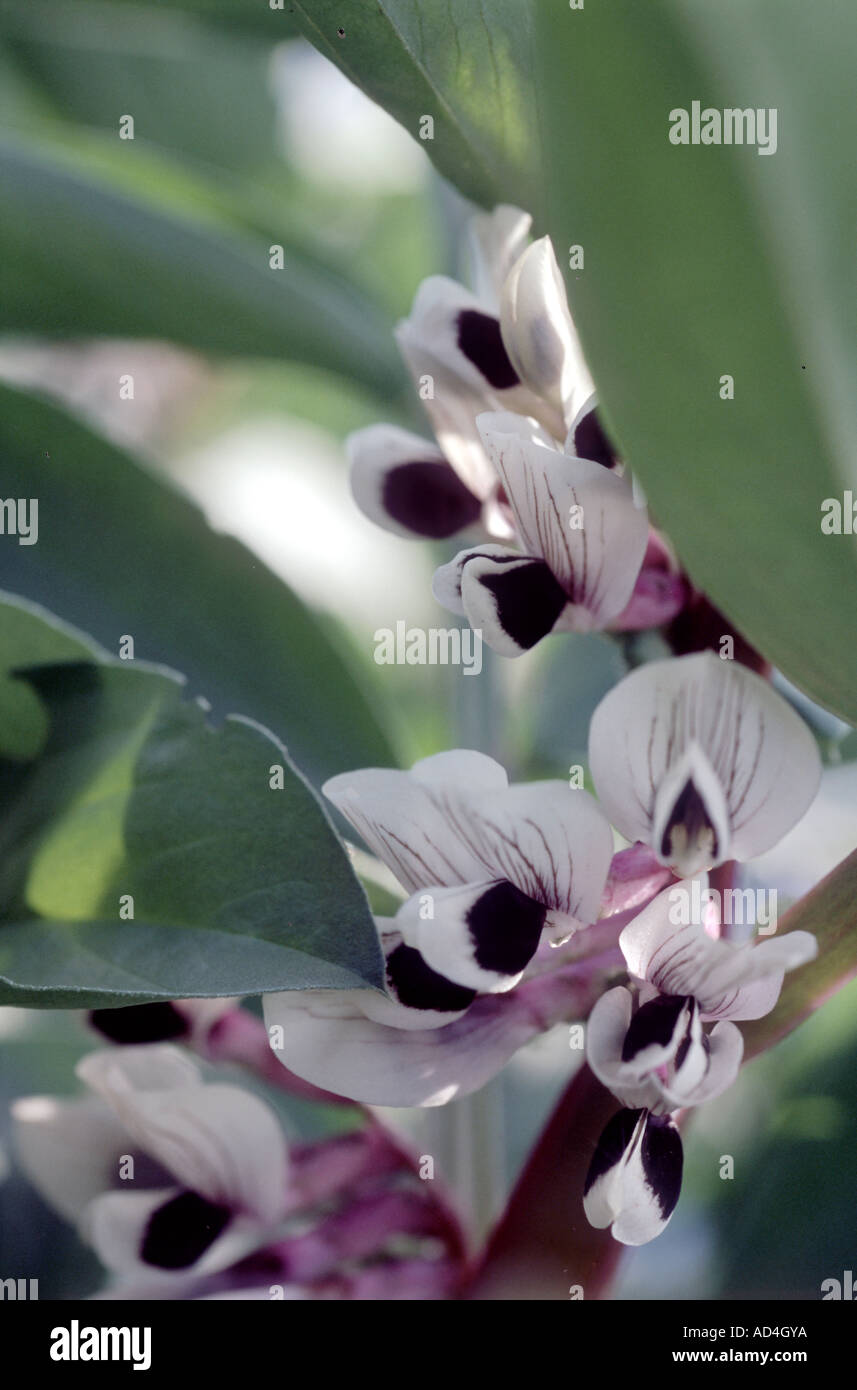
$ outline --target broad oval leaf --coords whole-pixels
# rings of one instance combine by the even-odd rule
[[[202,704],[185,699],[180,677],[146,663],[89,659],[18,668],[42,702],[48,716],[49,734],[39,757],[27,764],[0,760],[0,1002],[41,1007],[108,1006],[179,997],[249,994],[278,989],[380,986],[382,978],[380,951],[368,904],[324,809],[272,734],[252,721],[231,716],[219,729],[209,726]],[[23,609],[33,625],[48,623],[45,616]]]
[[[855,171],[836,154],[854,132],[853,102],[843,104],[857,32],[857,11],[838,6],[836,24],[819,24],[812,10],[794,0],[710,4],[623,0],[575,12],[553,0],[536,0],[538,84],[545,148],[554,154],[546,179],[550,230],[566,267],[571,244],[584,247],[586,269],[569,276],[571,304],[613,430],[642,481],[657,519],[669,532],[693,579],[741,631],[809,695],[852,723],[857,717],[857,542],[852,534],[823,534],[821,503],[839,498],[854,472],[857,383],[857,281],[852,250],[842,232],[855,198]],[[759,155],[762,126],[756,144],[671,144],[671,115],[696,102],[704,109],[779,110],[777,151]]]
[[[0,536],[0,585],[52,608],[61,594],[65,618],[90,632],[109,652],[118,653],[121,636],[133,636],[136,656],[182,669],[194,690],[208,697],[220,715],[234,708],[274,729],[313,782],[350,767],[396,763],[381,720],[322,628],[296,596],[239,542],[210,530],[197,506],[62,410],[22,393],[0,387],[0,450],[5,498],[38,499],[38,541],[21,545],[12,534]]]
[[[541,187],[541,155],[531,72],[532,0],[447,0],[442,4],[426,4],[421,0],[289,0],[304,35],[366,93],[393,115],[422,145],[439,170],[465,194],[483,205],[513,201],[534,212]]]

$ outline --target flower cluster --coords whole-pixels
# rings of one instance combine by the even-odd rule
[[[264,997],[265,1032],[229,1001],[165,1004],[96,1013],[91,1021],[120,1046],[84,1059],[77,1071],[93,1095],[73,1103],[32,1099],[16,1105],[19,1152],[37,1187],[73,1220],[118,1280],[116,1296],[252,1297],[274,1282],[296,1297],[441,1297],[453,1286],[462,1249],[449,1213],[403,1181],[401,1153],[371,1127],[360,1135],[295,1151],[263,1101],[235,1086],[205,1082],[195,1063],[164,1040],[184,1042],[211,1062],[226,1059],[287,1072],[290,1090],[381,1106],[437,1106],[478,1089],[534,1037],[558,1024],[585,1020],[587,1065],[620,1105],[597,1142],[582,1197],[588,1221],[628,1245],[642,1244],[663,1230],[678,1201],[683,1163],[678,1113],[721,1094],[737,1075],[744,1052],[739,1023],[773,1010],[786,972],[812,959],[816,940],[799,930],[756,944],[726,939],[716,912],[675,919],[675,900],[698,901],[709,871],[768,851],[797,823],[817,793],[821,760],[808,728],[760,674],[704,648],[711,634],[683,633],[692,653],[640,665],[604,697],[591,719],[588,763],[597,798],[561,780],[511,785],[501,764],[472,749],[442,752],[405,771],[372,767],[334,776],[322,791],[402,890],[396,915],[376,918],[386,987],[281,991]],[[441,604],[465,617],[499,654],[516,658],[551,632],[660,627],[682,613],[687,628],[704,600],[693,594],[604,429],[549,240],[528,243],[530,219],[515,208],[502,207],[473,221],[474,293],[444,276],[426,280],[397,336],[433,428],[436,444],[394,426],[375,425],[350,439],[353,496],[369,518],[399,533],[443,540],[468,529],[474,542],[437,570],[432,588]],[[132,1181],[115,1181],[122,1156],[131,1161]]]
[[[397,329],[397,338],[435,432],[436,445],[395,426],[377,425],[354,434],[349,441],[352,490],[358,505],[373,521],[399,533],[439,539],[475,528],[482,542],[463,550],[435,574],[434,594],[443,606],[464,616],[501,655],[518,656],[550,632],[655,626],[674,616],[683,605],[687,588],[665,543],[650,529],[642,496],[632,485],[600,423],[594,389],[568,309],[563,281],[548,237],[527,245],[531,218],[513,207],[475,217],[472,229],[476,294],[447,277],[433,276],[421,284],[410,317]]]
[[[638,667],[605,697],[592,719],[589,760],[600,802],[634,847],[614,855],[610,822],[589,794],[557,781],[511,786],[498,763],[474,751],[457,750],[423,760],[408,773],[373,768],[332,778],[323,790],[408,894],[395,917],[376,921],[388,973],[385,995],[363,990],[295,991],[266,996],[265,1013],[281,1062],[308,1081],[365,1102],[396,1106],[440,1104],[480,1086],[540,1030],[587,1016],[588,1064],[626,1109],[608,1125],[589,1173],[585,1207],[593,1225],[612,1225],[617,1240],[636,1244],[657,1234],[674,1208],[680,1186],[681,1143],[671,1114],[721,1093],[737,1075],[744,1043],[734,1020],[756,1018],[774,1008],[785,972],[815,954],[815,939],[800,931],[752,947],[721,940],[716,919],[676,928],[669,905],[692,887],[687,876],[770,848],[797,822],[814,797],[821,772],[817,746],[799,718],[761,677],[710,652]],[[624,964],[633,984],[603,990]]]
[[[676,926],[670,916],[671,894],[690,894],[690,879],[729,861],[750,859],[775,845],[813,801],[821,770],[817,748],[805,725],[758,673],[705,649],[635,669],[604,698],[591,719],[589,764],[599,801],[558,781],[511,787],[497,762],[463,749],[424,760],[407,773],[373,768],[332,778],[323,791],[396,878],[407,898],[394,917],[376,922],[387,968],[384,996],[361,990],[280,993],[265,999],[265,1015],[283,1062],[301,1077],[363,1101],[389,1105],[437,1105],[484,1084],[525,1041],[555,1023],[587,1016],[587,1063],[623,1107],[604,1130],[587,1178],[584,1206],[589,1220],[627,1244],[643,1243],[661,1230],[678,1200],[683,1155],[675,1113],[721,1093],[736,1076],[744,1048],[737,1022],[772,1010],[785,972],[812,958],[815,940],[799,931],[752,948],[721,939],[719,920]],[[473,222],[476,293],[442,276],[426,280],[397,336],[435,431],[436,446],[391,427],[375,426],[350,440],[353,493],[367,516],[401,533],[443,538],[479,526],[482,536],[435,572],[433,591],[442,605],[464,616],[499,654],[518,657],[550,632],[663,626],[685,608],[692,628],[696,603],[604,430],[550,241],[527,242],[530,218],[503,206]],[[614,855],[613,826],[632,846]],[[623,966],[631,983],[609,988]]]
[[[89,1094],[70,1100],[31,1096],[13,1104],[14,1137],[21,1166],[45,1199],[73,1224],[114,1279],[101,1297],[128,1299],[290,1298],[399,1299],[446,1297],[456,1283],[463,1253],[458,1225],[429,1185],[415,1181],[406,1155],[380,1128],[371,1126],[315,1143],[287,1143],[274,1111],[256,1095],[240,1086],[205,1080],[196,1062],[173,1045],[144,1043],[88,1054],[76,1069]],[[140,1017],[148,1030],[164,1019],[142,1007]]]

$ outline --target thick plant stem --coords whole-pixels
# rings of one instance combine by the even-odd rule
[[[600,1133],[619,1105],[583,1063],[567,1087],[529,1159],[514,1190],[505,1213],[492,1236],[463,1296],[478,1301],[563,1301],[571,1298],[600,1299],[606,1297],[623,1249],[607,1231],[590,1228],[583,1211],[582,1199],[585,1177]]]

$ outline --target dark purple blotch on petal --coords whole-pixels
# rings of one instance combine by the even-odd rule
[[[501,879],[482,894],[467,913],[467,924],[474,946],[474,958],[481,969],[511,976],[519,974],[528,964],[538,947],[546,913],[545,906],[528,896],[510,882]]]
[[[121,1044],[143,1044],[176,1039],[185,1036],[190,1030],[190,1022],[168,1001],[118,1008],[98,1009],[90,1012],[90,1024],[111,1041]]]
[[[410,1008],[440,1012],[459,1012],[469,1007],[476,996],[476,991],[456,984],[433,970],[425,961],[417,949],[400,944],[391,953],[386,962],[387,979],[394,994],[401,1004]]]
[[[640,1052],[652,1045],[666,1047],[672,1040],[681,1015],[687,1005],[692,1005],[692,999],[688,996],[660,995],[642,1006],[634,1015],[625,1036],[621,1056],[623,1062],[629,1062]]]
[[[418,460],[394,465],[384,477],[381,499],[384,509],[393,520],[418,535],[432,539],[444,539],[477,522],[481,513],[481,502],[463,483],[448,463],[437,460]]]
[[[649,1115],[646,1122],[641,1151],[643,1171],[647,1185],[657,1199],[663,1217],[666,1221],[674,1210],[680,1196],[683,1167],[683,1150],[679,1132],[669,1116],[657,1116]]]
[[[597,411],[593,409],[582,418],[574,430],[574,452],[576,457],[592,461],[612,469],[618,462],[617,453],[603,428]]]
[[[508,356],[502,337],[499,319],[492,315],[476,310],[463,310],[458,316],[458,346],[494,389],[507,389],[520,384],[520,379]]]
[[[679,1132],[669,1116],[654,1116],[643,1109],[622,1109],[611,1118],[600,1137],[585,1180],[584,1197],[597,1182],[621,1162],[633,1140],[641,1118],[645,1117],[640,1153],[644,1181],[657,1203],[664,1222],[672,1214],[680,1195],[683,1165],[683,1152]]]
[[[550,632],[568,601],[568,596],[546,563],[541,560],[530,560],[497,572],[483,575],[480,581],[494,597],[498,620],[502,628],[522,650],[528,650]]]
[[[686,834],[686,843],[697,844],[703,832],[710,831],[712,836],[711,855],[712,862],[716,860],[719,853],[719,845],[717,833],[710,818],[704,801],[690,778],[678,796],[663,831],[661,846],[661,852],[666,858],[673,853],[673,831],[682,826]]]
[[[638,1123],[644,1111],[640,1109],[620,1109],[610,1120],[605,1127],[599,1139],[585,1179],[584,1196],[588,1193],[595,1183],[619,1163],[632,1141]]]
[[[145,1231],[141,1248],[141,1257],[147,1263],[165,1269],[182,1269],[193,1265],[217,1239],[231,1219],[232,1213],[229,1208],[213,1202],[193,1191],[184,1191],[152,1213]]]

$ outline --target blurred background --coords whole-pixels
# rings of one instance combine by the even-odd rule
[[[317,277],[344,277],[390,341],[364,379],[250,342],[240,358],[199,353],[153,336],[129,340],[75,333],[73,311],[64,342],[46,341],[35,326],[0,336],[0,381],[52,397],[199,505],[212,529],[238,538],[316,614],[377,715],[402,765],[449,746],[477,746],[501,759],[514,777],[567,777],[569,765],[584,762],[590,711],[626,668],[627,653],[604,636],[551,639],[521,664],[486,661],[479,681],[444,667],[376,666],[376,629],[450,623],[432,599],[429,580],[442,552],[386,534],[365,520],[350,500],[342,441],[351,430],[384,419],[429,433],[403,371],[396,366],[389,332],[428,273],[465,274],[462,231],[470,208],[432,169],[421,147],[283,22],[278,42],[269,23],[230,25],[213,4],[202,14],[155,5],[3,2],[0,6],[0,139],[6,152],[72,170],[79,184],[130,192],[136,206],[167,209],[174,222],[296,248]],[[857,986],[852,984],[777,1050],[750,1065],[727,1095],[695,1115],[686,1132],[686,1180],[680,1206],[663,1238],[624,1258],[616,1290],[619,1298],[818,1297],[821,1281],[854,1266],[857,1128]],[[72,1065],[95,1042],[78,1014],[0,1009],[0,1276],[38,1277],[42,1298],[80,1297],[102,1281],[97,1263],[17,1175],[8,1143],[7,1103],[18,1095],[73,1091]],[[439,1111],[387,1114],[437,1160],[482,1227],[494,1216],[578,1057],[560,1028],[528,1048],[482,1094]],[[778,888],[780,912],[853,848],[857,837],[857,749],[846,728],[803,703],[828,763],[817,804],[778,850],[749,868],[748,884]],[[42,206],[22,188],[17,237],[42,242],[46,264],[80,264],[79,318],[87,324],[87,296],[103,271],[98,245],[77,245],[76,213],[61,202]],[[279,1098],[284,1124],[306,1138],[342,1123],[337,1114]],[[100,615],[64,612],[61,595],[20,588],[98,635]],[[213,342],[229,300],[211,304]],[[125,114],[134,117],[134,143],[117,138]],[[134,399],[120,399],[117,381],[133,375]],[[720,1178],[723,1156],[734,1158],[734,1179]],[[43,293],[54,293],[48,268]]]

